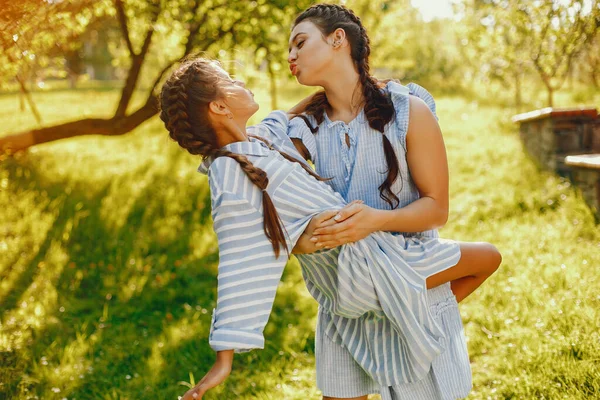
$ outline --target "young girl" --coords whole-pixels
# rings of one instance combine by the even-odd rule
[[[341,210],[347,203],[315,174],[297,151],[287,135],[288,119],[284,112],[272,112],[260,125],[248,130],[258,137],[248,135],[246,122],[259,109],[251,93],[242,82],[233,80],[214,62],[204,59],[186,61],[166,82],[161,93],[161,117],[171,136],[184,149],[205,159],[199,170],[208,172],[214,225],[219,245],[218,301],[212,316],[209,344],[217,353],[217,362],[196,387],[186,393],[184,399],[198,398],[210,388],[222,382],[230,373],[234,353],[264,347],[263,330],[268,320],[279,280],[288,258],[281,253],[291,250],[310,223],[317,224],[331,216],[326,210]],[[442,279],[457,279],[466,275],[458,265],[461,257],[458,243],[438,239],[416,242],[384,232],[375,232],[360,241],[303,257],[313,257],[323,262],[303,265],[303,275],[315,299],[335,317],[333,324],[338,330],[348,329],[367,313],[391,321],[393,329],[385,334],[397,347],[402,363],[386,355],[364,353],[381,372],[394,370],[406,381],[416,381],[428,373],[432,361],[443,349],[443,332],[432,318],[426,305],[426,287],[438,283],[440,272],[454,270]],[[367,334],[361,334],[360,340],[368,343],[374,338]]]

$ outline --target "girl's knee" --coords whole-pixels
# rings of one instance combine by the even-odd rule
[[[487,243],[486,244],[486,249],[488,254],[489,260],[489,271],[490,275],[497,271],[502,262],[502,256],[499,250],[493,244]]]

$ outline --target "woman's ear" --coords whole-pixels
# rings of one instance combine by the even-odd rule
[[[330,36],[331,43],[330,43],[334,48],[338,48],[345,44],[346,34],[346,32],[341,28],[337,28]]]

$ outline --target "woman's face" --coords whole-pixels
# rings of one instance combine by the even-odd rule
[[[329,77],[326,76],[327,68],[332,61],[335,53],[331,45],[316,25],[310,21],[305,20],[294,27],[290,36],[288,61],[290,65],[290,71],[297,79],[300,84],[308,86],[323,86]]]
[[[243,81],[232,79],[228,73],[220,67],[217,66],[217,71],[221,78],[219,85],[219,88],[223,96],[223,101],[232,113],[235,120],[248,120],[259,108],[259,106],[254,99],[253,93],[248,88],[247,90]]]

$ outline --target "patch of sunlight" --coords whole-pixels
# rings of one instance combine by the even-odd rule
[[[166,361],[163,355],[173,349],[179,348],[182,341],[188,340],[208,333],[208,327],[200,324],[201,315],[204,314],[198,307],[192,312],[192,307],[186,303],[185,307],[188,312],[187,316],[182,318],[175,323],[168,323],[163,332],[155,341],[152,345],[151,354],[147,359],[148,369],[152,375],[152,380],[158,380],[166,363]]]
[[[207,225],[193,229],[189,238],[189,246],[192,252],[190,256],[192,258],[199,259],[218,250],[218,246],[215,233],[212,228],[212,224],[208,223]]]
[[[79,185],[83,185],[87,190],[94,192],[109,184],[119,183],[127,187],[134,185],[140,178],[146,182],[149,170],[168,170],[170,166],[170,152],[165,150],[165,146],[168,139],[161,135],[157,135],[144,129],[139,129],[130,133],[119,136],[106,136],[98,135],[80,136],[39,145],[31,149],[31,153],[37,157],[36,161],[40,164],[39,170],[40,178],[49,183],[62,183],[66,181]],[[140,131],[144,134],[135,135]]]
[[[127,302],[135,295],[141,294],[149,279],[149,275],[134,275],[129,278],[126,284],[119,285],[119,291],[118,298],[123,302]]]
[[[24,191],[20,193],[12,193],[7,190],[0,196],[0,205],[2,205],[1,218],[6,225],[0,233],[0,252],[4,255],[0,261],[0,273],[2,277],[0,281],[0,302],[14,289],[14,285],[26,271],[38,252],[47,235],[60,212],[60,206],[56,205],[56,201],[50,202],[46,192]],[[50,212],[44,211],[48,207]],[[9,265],[10,261],[15,263]]]
[[[152,382],[158,382],[159,378],[166,363],[162,353],[162,349],[164,346],[163,342],[158,341],[152,345],[151,354],[147,359],[148,369],[150,372],[148,379]]]
[[[139,177],[132,180],[131,176],[120,174],[110,183],[110,188],[106,196],[102,198],[100,206],[100,212],[101,218],[109,231],[118,231],[123,227],[133,207],[139,199],[141,195],[152,182],[153,178],[151,174],[147,174],[143,177]],[[126,186],[127,190],[122,189]]]
[[[68,255],[58,241],[53,241],[47,253],[46,260],[38,264],[38,274],[17,302],[18,307],[4,313],[5,328],[10,331],[17,329],[17,333],[12,331],[10,340],[4,337],[1,341],[5,346],[6,351],[12,348],[19,349],[26,346],[32,330],[40,330],[51,324],[55,324],[60,321],[53,315],[64,310],[64,306],[56,304],[58,296],[55,286],[68,260]]]
[[[49,347],[56,352],[51,355],[44,355],[38,360],[33,360],[33,375],[45,384],[49,392],[63,394],[68,393],[85,382],[86,375],[93,373],[92,361],[86,357],[97,340],[96,335],[88,336],[84,334],[87,325],[85,323],[78,331],[74,340],[62,347]],[[46,392],[46,396],[52,397],[52,394]]]

